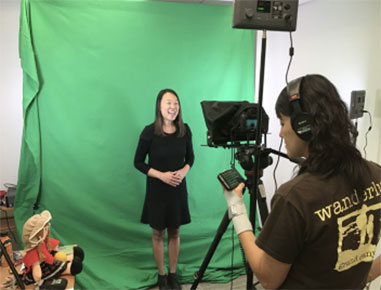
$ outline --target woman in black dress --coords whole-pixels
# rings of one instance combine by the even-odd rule
[[[152,244],[154,256],[158,269],[158,283],[160,289],[182,289],[176,277],[176,271],[180,242],[180,225],[190,223],[190,217],[187,196],[187,190],[185,177],[194,161],[191,130],[182,120],[180,102],[176,92],[170,89],[164,89],[159,92],[156,102],[155,122],[145,127],[140,136],[139,143],[135,154],[134,163],[135,167],[147,176],[145,201],[141,218],[141,222],[150,225],[152,229]],[[167,229],[168,235],[169,273],[167,277],[164,267],[164,241],[165,229]],[[148,163],[144,162],[148,154]]]

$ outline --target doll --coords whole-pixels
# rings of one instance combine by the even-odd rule
[[[22,240],[25,246],[24,250],[26,253],[23,260],[25,266],[24,275],[24,280],[25,284],[30,284],[34,283],[40,285],[46,280],[66,274],[76,275],[82,271],[82,262],[84,258],[84,251],[79,247],[74,247],[72,256],[66,261],[60,261],[54,258],[54,256],[57,252],[59,241],[50,237],[50,225],[51,215],[49,211],[45,210],[40,214],[34,215],[27,220],[23,227]]]

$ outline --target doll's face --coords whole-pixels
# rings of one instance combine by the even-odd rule
[[[43,231],[43,239],[44,241],[47,236],[48,236],[50,228],[50,223],[48,223],[44,226]]]

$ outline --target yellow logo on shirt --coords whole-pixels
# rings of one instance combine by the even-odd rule
[[[338,244],[337,248],[338,258],[335,266],[335,270],[340,272],[348,269],[362,262],[369,262],[373,261],[377,243],[380,237],[374,237],[374,225],[375,213],[381,210],[381,202],[368,206],[364,203],[361,208],[341,217],[337,218],[338,230]],[[357,191],[355,190],[351,195],[334,202],[321,209],[314,212],[323,223],[327,219],[331,219],[333,215],[339,215],[349,210],[354,206],[359,204],[360,200]],[[372,182],[370,187],[366,188],[363,192],[363,202],[365,202],[381,196],[381,183]]]

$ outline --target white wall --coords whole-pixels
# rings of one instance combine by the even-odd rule
[[[289,74],[288,80],[310,73],[317,73],[327,76],[336,86],[343,99],[349,104],[351,91],[365,89],[366,93],[365,109],[371,112],[373,120],[373,126],[368,136],[368,145],[366,149],[366,158],[381,164],[381,38],[381,0],[313,0],[299,6],[297,26],[296,32],[292,33],[295,51]],[[290,36],[288,32],[281,32],[267,31],[266,59],[264,85],[263,105],[270,118],[270,132],[267,147],[278,150],[280,139],[278,135],[280,128],[279,121],[276,117],[274,110],[275,103],[279,93],[285,85],[285,75],[289,59]],[[292,175],[294,164],[281,157],[280,163],[276,172],[278,186],[288,180]],[[358,119],[359,135],[357,141],[357,146],[364,156],[365,133],[369,126],[369,116],[365,113],[363,118]],[[267,190],[267,199],[269,203],[274,191],[273,165],[268,167],[265,171],[263,180]],[[261,40],[263,33],[259,31],[257,37],[257,79],[259,79]],[[275,164],[276,156],[272,154]],[[283,147],[281,151],[285,152]]]
[[[0,0],[0,189],[5,189],[4,182],[17,184],[17,179],[23,122],[22,117],[22,72],[18,55],[18,42],[19,16],[20,4],[18,0]]]
[[[350,102],[350,91],[355,90],[366,89],[365,109],[372,114],[373,126],[368,136],[368,145],[366,149],[366,158],[381,164],[381,0],[313,0],[299,6],[297,28],[293,35],[293,41],[295,52],[289,75],[288,80],[310,73],[317,73],[327,76],[336,86],[342,97],[349,106]],[[268,136],[268,147],[278,150],[280,139],[278,135],[280,128],[279,122],[274,112],[275,103],[279,93],[285,85],[285,75],[289,59],[288,53],[290,45],[289,33],[267,31],[266,59],[264,85],[263,105],[270,118],[270,130],[272,134]],[[295,165],[282,157],[276,173],[278,185],[290,179]],[[270,203],[275,187],[273,175],[274,164],[265,169],[263,180],[267,193],[267,202]],[[358,120],[359,135],[357,141],[357,146],[364,156],[365,133],[369,126],[369,116],[364,113],[364,117]],[[260,56],[262,32],[258,32],[257,39],[257,80],[259,80]],[[381,288],[381,276],[370,284],[370,289],[375,290]],[[376,256],[381,254],[381,241],[376,249]],[[273,154],[275,165],[276,158]]]

